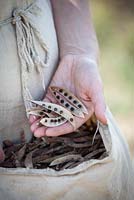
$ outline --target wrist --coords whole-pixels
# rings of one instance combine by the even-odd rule
[[[64,56],[60,59],[63,60],[71,62],[74,62],[72,63],[76,62],[80,62],[85,63],[86,61],[86,63],[94,68],[97,68],[98,70],[98,60],[96,58],[92,57],[91,56],[91,55],[86,54],[82,54],[76,53],[78,54],[71,53],[67,53],[69,54],[63,55]]]
[[[89,51],[83,49],[77,48],[67,48],[69,49],[60,50],[60,59],[61,59],[69,55],[72,56],[76,57],[75,56],[82,58],[87,58],[92,61],[96,63],[98,66],[99,60],[99,50],[93,50],[95,51],[91,50],[93,51],[89,50]]]

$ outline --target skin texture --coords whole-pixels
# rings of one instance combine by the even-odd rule
[[[89,114],[85,115],[84,119],[76,117],[75,118],[76,128],[80,127],[93,113],[94,112],[99,120],[103,123],[106,124],[105,112],[105,105],[104,101],[102,84],[100,76],[98,70],[97,66],[95,63],[91,62],[91,60],[84,56],[68,55],[62,59],[54,76],[51,83],[50,84],[51,86],[55,85],[56,86],[65,88],[72,92],[73,94],[79,98],[81,102],[85,105],[87,109]],[[31,126],[31,130],[37,138],[45,135],[50,136],[56,136],[65,134],[69,133],[73,131],[73,126],[68,122],[60,126],[51,128],[40,126],[38,125],[39,120],[31,115],[30,120]],[[48,91],[45,97],[44,101],[56,103],[55,99],[51,94],[49,90]]]

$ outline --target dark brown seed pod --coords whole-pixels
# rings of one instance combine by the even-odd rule
[[[52,166],[63,163],[73,161],[80,161],[78,160],[84,161],[84,157],[83,159],[82,156],[78,154],[72,154],[64,156],[63,156],[57,159],[53,160],[50,164],[50,166]]]

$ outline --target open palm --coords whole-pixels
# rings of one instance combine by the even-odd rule
[[[96,63],[91,61],[91,60],[84,56],[80,56],[68,55],[62,59],[52,80],[50,84],[50,86],[56,86],[61,87],[68,90],[74,94],[86,107],[88,111],[88,113],[83,120],[83,118],[76,117],[74,118],[76,126],[76,128],[80,127],[87,119],[91,117],[91,115],[95,112],[97,119],[101,121],[101,122],[105,124],[106,123],[105,112],[105,104],[103,94],[102,84],[101,80]],[[39,137],[47,135],[48,136],[56,136],[65,134],[69,133],[73,131],[73,129],[72,125],[68,122],[64,124],[57,127],[50,128],[43,126],[40,127],[38,123],[40,119],[36,119],[31,116],[30,118],[31,128],[32,131],[36,137]],[[56,103],[55,99],[52,95],[49,90],[48,90],[46,95],[44,99],[44,101]]]

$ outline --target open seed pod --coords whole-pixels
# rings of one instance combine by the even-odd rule
[[[70,111],[72,114],[78,117],[84,118],[84,115],[82,111],[75,106],[76,105],[71,103],[59,93],[55,92],[56,91],[51,90],[51,92],[54,96],[58,102],[60,104]]]
[[[66,121],[70,122],[73,126],[75,128],[74,116],[80,117],[83,118],[85,117],[84,114],[88,114],[88,112],[85,106],[80,101],[77,97],[76,97],[70,92],[62,88],[56,87],[50,87],[50,90],[52,94],[56,99],[60,105],[52,103],[44,102],[45,101],[40,101],[28,100],[34,104],[34,106],[30,111],[29,109],[28,114],[32,114],[41,117],[40,123],[45,126],[49,127],[53,127],[58,126],[66,122]]]
[[[47,109],[56,113],[60,116],[64,118],[72,124],[75,129],[75,124],[73,115],[68,110],[61,106],[53,103],[50,103],[42,101],[36,101],[30,100],[31,102],[40,106],[42,106],[42,107]]]
[[[44,108],[38,107],[40,108],[33,108],[28,111],[27,110],[28,114],[29,114],[41,117],[53,117],[54,116],[49,110],[49,113],[47,109],[46,111]]]
[[[55,127],[63,124],[68,121],[66,120],[68,119],[64,119],[66,118],[59,116],[61,117],[50,118],[46,118],[46,117],[41,119],[40,122],[41,124],[46,126],[49,127]]]
[[[86,108],[82,102],[70,92],[67,90],[59,87],[51,86],[50,89],[50,91],[53,91],[53,94],[56,96],[58,94],[62,95],[62,97],[72,104],[72,105],[78,109],[82,112],[86,114],[88,114],[88,112]],[[57,96],[56,99],[58,99]]]

